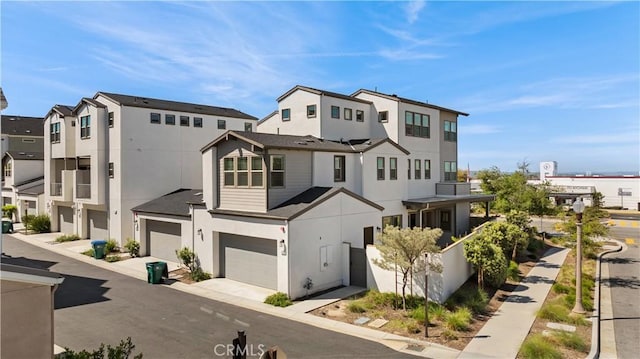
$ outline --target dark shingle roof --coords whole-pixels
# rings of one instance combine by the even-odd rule
[[[278,103],[283,99],[287,97],[294,92],[298,90],[302,90],[316,94],[321,95],[342,99],[350,101],[363,103],[367,104],[371,104],[371,101],[361,99],[346,95],[334,92],[327,91],[313,88],[305,86],[297,85],[276,99]]]
[[[379,96],[387,98],[393,100],[420,106],[436,109],[442,111],[449,112],[464,116],[468,116],[470,114],[459,111],[439,106],[434,105],[424,102],[422,102],[406,98],[400,97],[394,94],[391,95],[374,91],[364,89],[360,89],[352,94],[351,96],[356,96],[361,93],[365,93]]]
[[[149,98],[126,95],[103,92],[98,92],[94,97],[94,99],[101,95],[123,106],[146,108],[170,111],[195,113],[208,115],[219,116],[252,120],[257,120],[257,118],[237,110],[229,108],[218,107],[206,105],[181,102]]]
[[[22,181],[23,182],[15,183],[14,186],[16,187],[20,187],[26,185],[32,184],[35,182],[44,180],[44,176],[40,176],[38,177],[37,177]]]
[[[31,185],[27,185],[23,186],[20,188],[18,188],[18,193],[20,194],[33,195],[37,195],[44,194],[44,183],[39,183],[41,184]]]
[[[43,118],[35,117],[18,116],[10,115],[1,115],[1,130],[2,134],[13,135],[36,136],[44,136],[44,129]]]
[[[202,203],[202,190],[198,189],[180,189],[168,194],[132,208],[132,211],[155,214],[162,214],[189,217],[189,203]]]
[[[228,131],[201,149],[202,153],[205,151],[231,136],[248,142],[259,147],[267,149],[271,148],[284,149],[313,151],[332,152],[342,152],[353,153],[364,152],[386,142],[390,143],[406,154],[409,154],[409,152],[388,138],[378,139],[345,140],[341,142],[319,139],[313,136],[282,135],[266,133],[235,131]]]
[[[33,152],[13,151],[8,151],[5,153],[15,160],[44,160],[44,152]]]
[[[214,209],[210,213],[263,218],[292,220],[307,212],[335,195],[342,193],[346,194],[375,208],[382,211],[383,207],[342,187],[312,187],[308,189],[264,213],[236,211],[232,210]]]

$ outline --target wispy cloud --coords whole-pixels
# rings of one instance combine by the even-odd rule
[[[412,24],[418,19],[420,11],[425,7],[425,1],[423,0],[415,0],[413,1],[409,1],[406,6],[405,9],[407,17],[408,24]]]
[[[464,125],[460,130],[462,135],[477,135],[490,134],[499,133],[503,131],[499,126],[480,124],[474,125]]]

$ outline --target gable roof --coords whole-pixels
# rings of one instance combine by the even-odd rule
[[[334,141],[319,139],[310,135],[303,136],[293,135],[285,135],[254,132],[232,131],[228,131],[202,148],[200,152],[204,152],[212,147],[216,146],[220,142],[228,140],[230,136],[241,140],[263,149],[283,149],[328,152],[337,152],[354,153],[365,152],[383,143],[388,142],[406,154],[410,154],[408,151],[388,138],[376,139],[366,139],[339,141]]]
[[[77,113],[80,108],[85,104],[91,105],[97,108],[106,108],[106,106],[98,101],[95,100],[95,99],[83,97],[74,108],[73,111],[74,114]]]
[[[37,117],[20,116],[10,115],[1,115],[1,133],[7,135],[40,136],[44,136],[44,127],[43,118]]]
[[[100,95],[109,99],[122,106],[126,106],[171,111],[193,113],[251,120],[257,120],[257,118],[232,108],[227,108],[198,104],[142,97],[103,92],[99,92],[94,96],[94,100]]]
[[[439,106],[434,105],[424,102],[422,102],[406,98],[400,97],[394,94],[391,95],[365,89],[360,89],[352,94],[351,96],[356,96],[362,93],[383,97],[392,100],[419,106],[435,109],[442,111],[449,112],[464,116],[468,116],[470,114],[459,111]]]
[[[170,215],[185,217],[190,217],[189,208],[191,204],[197,204],[202,203],[202,190],[198,189],[179,189],[175,191],[140,205],[132,208],[133,212]]]
[[[6,151],[5,155],[10,157],[14,160],[44,160],[44,152],[37,152],[15,151]]]
[[[278,103],[279,102],[293,93],[300,90],[312,93],[319,95],[322,95],[341,99],[356,102],[367,104],[371,104],[373,102],[366,100],[360,99],[355,97],[342,94],[313,88],[305,86],[297,85],[276,99]]]
[[[214,214],[221,214],[248,217],[288,220],[292,220],[311,210],[321,204],[338,194],[343,193],[380,211],[385,210],[383,207],[365,198],[342,187],[311,187],[270,210],[265,213],[255,212],[249,212],[219,209],[215,209],[208,211]]]
[[[45,118],[47,118],[52,114],[50,113],[54,112],[58,113],[60,117],[71,116],[75,115],[74,114],[74,106],[67,105],[63,105],[55,104],[49,111],[46,115]]]

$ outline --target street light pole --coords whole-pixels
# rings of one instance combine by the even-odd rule
[[[576,295],[574,308],[572,309],[572,313],[583,314],[586,312],[583,307],[582,300],[582,230],[582,216],[585,206],[580,197],[573,203],[573,209],[576,214],[577,237],[576,256]]]

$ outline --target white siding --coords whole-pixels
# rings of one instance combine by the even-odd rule
[[[321,137],[321,99],[319,95],[304,91],[296,91],[281,101],[278,105],[278,109],[279,113],[263,121],[258,128],[258,132],[278,134],[301,135],[309,135]],[[312,105],[316,104],[316,116],[311,118],[307,118],[307,105]],[[290,109],[291,116],[289,121],[282,121],[280,112],[284,109]]]
[[[270,150],[267,155],[285,155],[285,188],[269,188],[268,199],[268,207],[271,208],[280,204],[311,187],[312,185],[312,170],[313,166],[312,159],[312,153],[307,151]]]

